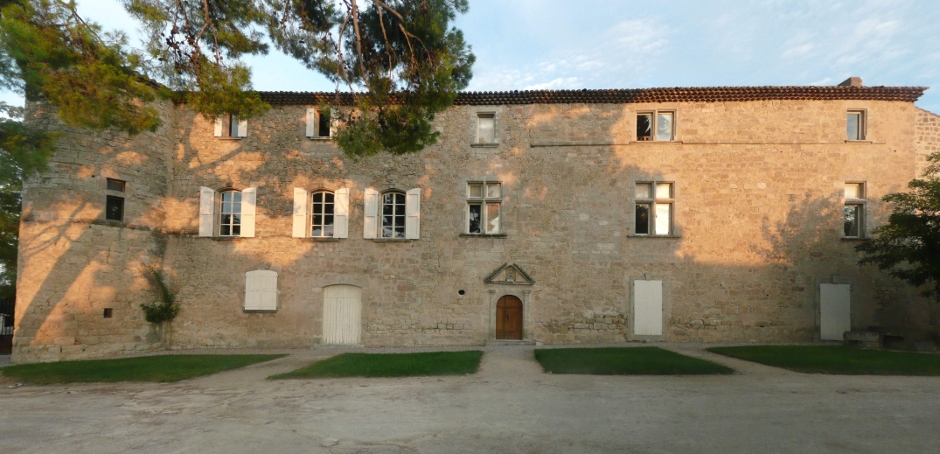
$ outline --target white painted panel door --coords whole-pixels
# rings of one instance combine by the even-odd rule
[[[324,288],[323,335],[323,344],[360,345],[361,318],[361,288],[349,285],[332,285]]]
[[[662,281],[656,280],[636,280],[634,283],[634,335],[662,335],[662,322],[663,318],[662,301]]]
[[[850,284],[820,284],[820,327],[822,340],[843,340],[843,332],[851,330],[850,288]]]

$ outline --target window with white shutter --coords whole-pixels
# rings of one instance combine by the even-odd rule
[[[406,192],[406,203],[405,210],[406,214],[405,227],[405,239],[420,239],[420,210],[421,188],[415,188]]]
[[[302,188],[294,188],[293,211],[292,237],[297,238],[305,238],[307,235],[307,206],[308,194],[306,190]]]
[[[242,138],[247,137],[248,133],[247,124],[247,120],[241,119],[232,114],[224,114],[215,120],[214,131],[214,136],[222,138]]]
[[[216,192],[212,189],[207,187],[200,187],[199,223],[199,237],[209,237],[213,236],[214,228],[214,223],[213,210],[215,202],[215,196]]]
[[[349,188],[343,188],[335,191],[334,226],[334,238],[348,238],[349,199]]]
[[[332,135],[332,114],[331,110],[323,110],[312,107],[308,107],[306,117],[306,137],[313,139],[330,139]]]
[[[249,311],[277,311],[277,272],[269,270],[255,270],[246,273],[245,295],[244,310]]]
[[[377,237],[378,229],[378,214],[379,192],[371,188],[366,188],[364,192],[364,238],[373,239]]]
[[[241,237],[255,237],[255,228],[257,188],[247,188],[242,191],[242,220]]]
[[[255,237],[255,211],[257,188],[247,188],[242,191],[227,189],[216,191],[208,187],[200,187],[199,220],[199,237],[206,237],[220,236],[225,237]]]

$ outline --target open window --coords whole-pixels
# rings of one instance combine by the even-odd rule
[[[846,140],[855,141],[862,140],[866,140],[866,120],[865,112],[861,110],[851,110],[847,112],[846,119]]]
[[[674,124],[675,112],[671,111],[653,111],[649,112],[641,112],[637,113],[636,132],[636,141],[670,141],[674,140],[675,131]]]
[[[310,192],[302,188],[294,188],[293,232],[292,236],[296,238],[348,238],[348,222],[349,188],[343,188],[334,192],[326,190],[317,190]]]
[[[226,138],[233,138],[237,139],[247,137],[247,120],[241,120],[232,114],[225,114],[216,119],[215,124],[215,129],[214,133],[215,137]]]
[[[105,219],[111,221],[124,221],[124,209],[126,182],[121,180],[108,178],[106,181],[106,196]]]
[[[200,187],[199,237],[255,237],[255,212],[257,188],[247,188],[240,191],[229,187],[218,191],[207,187]]]
[[[635,223],[634,234],[638,235],[661,236],[669,236],[673,234],[674,190],[674,184],[669,182],[637,182],[635,186]]]
[[[321,109],[313,107],[308,107],[306,117],[306,136],[311,139],[323,140],[332,138],[332,112],[328,109]]]
[[[366,188],[364,196],[365,213],[364,222],[364,238],[373,239],[420,239],[420,208],[421,188],[415,188],[405,192],[392,190],[381,193],[374,189]]]

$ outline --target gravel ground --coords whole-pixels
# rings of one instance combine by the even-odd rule
[[[371,379],[264,380],[269,375],[285,372],[345,351],[376,352],[462,350],[469,348],[323,348],[283,351],[291,356],[237,370],[171,384],[142,383],[18,386],[8,380],[0,383],[0,452],[249,452],[362,453],[537,452],[556,453],[583,452],[637,453],[696,452],[861,452],[935,452],[940,443],[940,377],[832,376],[796,373],[704,352],[702,344],[650,344],[731,366],[739,372],[730,376],[686,376],[644,377],[555,375],[543,373],[532,355],[533,346],[476,347],[485,351],[480,373],[465,376]],[[217,349],[176,353],[221,353]]]

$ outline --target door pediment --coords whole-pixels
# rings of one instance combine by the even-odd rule
[[[516,285],[532,285],[536,282],[523,270],[516,264],[505,263],[485,278],[484,283],[489,284]]]

